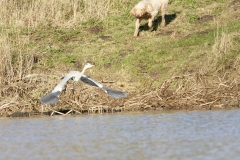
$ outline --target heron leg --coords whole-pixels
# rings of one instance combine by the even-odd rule
[[[64,92],[66,92],[67,85],[65,85],[63,89]]]
[[[73,80],[72,87],[72,91],[74,95],[74,82]]]

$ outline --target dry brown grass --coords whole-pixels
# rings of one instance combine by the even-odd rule
[[[9,42],[6,36],[5,35],[1,35],[0,42],[0,46],[4,46],[5,47],[0,47],[0,53],[1,51],[0,58],[0,84],[4,84],[5,81],[11,81],[11,80],[13,76],[11,73],[13,73],[13,69],[11,63],[11,59],[12,59],[11,57]]]
[[[239,107],[239,98],[240,77],[238,73],[233,74],[229,72],[225,72],[223,77],[208,75],[204,75],[199,73],[195,73],[181,76],[173,76],[161,84],[157,90],[134,95],[130,95],[129,97],[122,99],[115,99],[107,95],[100,89],[95,87],[91,87],[82,83],[76,83],[74,92],[72,89],[72,82],[69,82],[66,86],[60,97],[59,101],[56,105],[48,106],[40,104],[38,99],[39,95],[43,95],[48,93],[52,89],[55,84],[50,82],[58,82],[60,77],[54,80],[53,77],[45,75],[30,75],[25,77],[23,81],[17,82],[7,86],[5,85],[1,92],[2,97],[1,98],[0,111],[1,115],[10,115],[15,112],[46,112],[54,110],[56,111],[65,110],[73,110],[81,113],[86,112],[92,107],[99,106],[108,107],[109,112],[112,108],[119,107],[124,107],[125,111],[144,110],[175,109],[175,110],[184,109],[188,110],[230,109]],[[104,84],[112,89],[115,85],[111,86]],[[8,97],[7,99],[3,97]]]
[[[28,42],[28,38],[20,38],[18,30],[14,33],[16,34],[16,37],[13,42],[13,40],[9,38],[6,34],[1,34],[0,43],[0,53],[1,51],[0,60],[0,64],[1,62],[0,69],[0,76],[1,74],[0,84],[9,84],[18,80],[21,80],[24,75],[30,74],[33,65],[34,59],[32,54],[27,54],[26,51],[25,46]]]
[[[67,27],[71,27],[76,24],[79,24],[86,21],[90,19],[101,20],[106,17],[109,11],[110,1],[106,0],[100,0],[102,1],[94,0],[66,0],[62,1],[48,0],[33,0],[27,1],[21,0],[17,1],[13,0],[2,0],[0,3],[1,8],[0,13],[0,25],[19,27],[23,27],[28,26],[28,28],[36,28],[41,24],[45,25],[51,23],[51,25],[56,26]]]
[[[220,33],[219,34],[219,29],[217,29],[216,37],[215,40],[215,44],[213,46],[213,52],[215,56],[219,58],[219,57],[221,58],[225,56],[225,55],[229,53],[230,49],[233,47],[232,40],[233,35],[228,34],[226,30],[225,32],[224,30]]]
[[[139,95],[127,101],[124,105],[127,110],[131,110],[160,109],[182,109],[191,110],[198,109],[196,110],[211,109],[224,109],[239,108],[239,92],[240,82],[239,80],[240,76],[234,77],[229,73],[225,73],[224,77],[214,76],[213,79],[206,75],[202,75],[197,73],[190,75],[186,75],[179,77],[180,76],[175,76],[164,82],[157,90],[147,93],[143,95]]]

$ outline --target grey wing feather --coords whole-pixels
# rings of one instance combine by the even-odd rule
[[[94,87],[100,87],[101,89],[101,85],[97,82],[92,79],[91,77],[84,75],[80,78],[81,81],[89,85],[96,86]],[[99,86],[99,85],[100,85],[100,86]]]
[[[106,93],[115,98],[123,98],[127,96],[124,92],[119,91],[111,89],[104,87],[101,88],[106,92]]]
[[[70,72],[62,78],[61,79],[61,80],[58,84],[54,89],[53,91],[56,92],[57,91],[61,91],[63,87],[67,82],[67,81],[71,79],[79,73],[78,71],[72,71]]]
[[[81,80],[81,81],[87,84],[98,87],[105,91],[106,93],[115,98],[122,98],[128,96],[123,92],[111,89],[105,87],[101,84],[94,80],[90,77],[85,75],[84,75],[80,78]]]
[[[57,85],[51,92],[44,96],[40,99],[40,102],[44,104],[56,104],[58,100],[63,87],[69,79],[73,78],[74,77],[79,74],[81,73],[78,71],[72,71],[70,72],[62,78],[61,79],[61,80]]]
[[[59,98],[61,92],[59,91],[55,92],[51,92],[48,94],[44,96],[40,99],[40,102],[44,104],[56,104]]]

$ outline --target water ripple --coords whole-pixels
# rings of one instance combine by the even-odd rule
[[[31,118],[11,119],[0,119],[0,147],[1,155],[0,159],[85,159],[89,160],[94,159],[150,159],[216,159],[233,159],[237,160],[240,155],[240,127],[239,123],[240,119],[240,110],[227,110],[223,111],[203,111],[181,112],[159,112],[110,114],[68,117]]]

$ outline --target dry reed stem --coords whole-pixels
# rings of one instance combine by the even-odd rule
[[[216,57],[223,58],[227,53],[228,55],[229,51],[232,47],[233,46],[232,42],[231,38],[232,40],[232,35],[231,35],[227,33],[224,33],[227,31],[222,31],[221,36],[220,38],[219,32],[217,29],[217,34],[215,40],[215,44],[213,46],[213,52]]]

